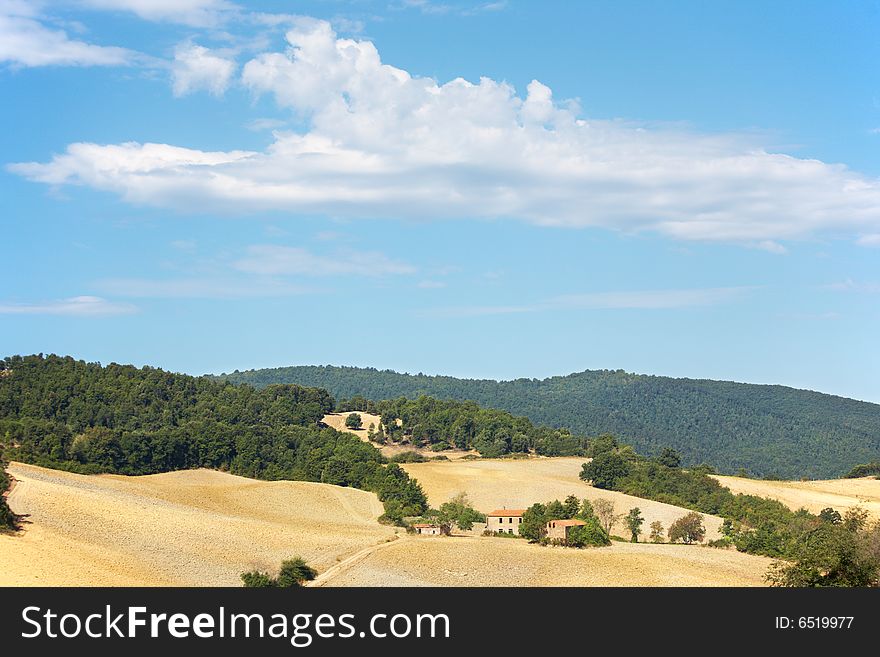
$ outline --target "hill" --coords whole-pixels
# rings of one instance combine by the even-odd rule
[[[15,463],[9,469],[18,482],[9,500],[15,512],[30,514],[20,535],[0,535],[0,586],[238,586],[241,571],[276,568],[281,560],[298,553],[320,571],[320,586],[649,586],[759,586],[771,560],[737,552],[682,545],[615,544],[607,548],[588,550],[549,549],[517,540],[495,538],[395,537],[394,529],[376,522],[383,507],[373,493],[313,482],[263,482],[208,470],[192,470],[145,476],[81,475]]]
[[[445,376],[412,375],[366,368],[323,366],[300,366],[227,373],[218,378],[261,387],[284,382],[324,388],[339,400],[360,396],[374,400],[430,395],[442,399],[468,400],[529,418],[534,424],[564,427],[579,434],[594,435],[611,432],[643,454],[655,454],[668,445],[682,454],[685,464],[709,463],[721,472],[734,473],[742,467],[752,475],[791,478],[834,478],[846,473],[855,465],[880,458],[880,405],[789,387],[630,374],[622,371],[599,370],[549,378],[506,381],[459,379]]]
[[[87,363],[68,357],[35,355],[8,357],[0,363],[0,457],[82,473],[152,474],[192,468],[211,468],[265,480],[305,480],[360,488],[377,493],[386,506],[386,518],[394,521],[423,512],[426,501],[420,488],[395,464],[389,464],[377,449],[354,436],[319,426],[319,421],[333,406],[333,400],[325,390],[292,385],[267,386],[261,389],[128,365]]]
[[[778,500],[793,510],[804,508],[816,515],[826,508],[833,508],[843,515],[848,508],[859,507],[867,511],[873,518],[880,520],[880,480],[873,478],[855,478],[808,481],[776,481],[758,480],[729,476],[715,476],[721,485],[728,488],[733,492],[763,497]]]
[[[81,475],[15,463],[9,468],[17,483],[8,502],[17,513],[29,515],[20,535],[0,535],[0,586],[241,586],[240,573],[254,569],[274,571],[283,560],[299,554],[321,571],[362,549],[394,538],[394,528],[376,522],[383,509],[375,494],[351,488],[308,482],[265,482],[207,470],[192,470],[145,476]]]

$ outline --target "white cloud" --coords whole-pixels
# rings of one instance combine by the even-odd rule
[[[857,282],[850,278],[849,278],[841,282],[829,284],[822,286],[823,289],[846,292],[876,293],[880,292],[880,284],[874,283],[867,283]]]
[[[286,122],[278,119],[268,118],[259,118],[249,121],[245,126],[247,129],[255,132],[270,130],[275,130],[286,125]]]
[[[376,276],[414,273],[415,268],[405,263],[394,261],[381,253],[360,251],[340,251],[331,255],[316,255],[302,248],[271,245],[254,245],[247,248],[247,255],[234,263],[235,268],[244,272],[263,275],[292,275],[325,276],[345,275]]]
[[[37,4],[12,0],[0,0],[0,62],[27,67],[52,66],[117,66],[130,64],[137,54],[125,48],[101,46],[70,38],[64,30],[48,27],[38,10]]]
[[[423,280],[418,283],[418,287],[422,289],[441,289],[447,287],[447,285],[445,282],[433,280]]]
[[[244,281],[213,278],[191,278],[164,280],[129,278],[116,278],[97,282],[96,286],[101,290],[114,295],[133,298],[198,299],[224,299],[286,297],[314,292],[311,288],[267,279]]]
[[[226,0],[79,0],[79,4],[87,8],[130,12],[145,20],[174,22],[196,27],[216,27],[228,21],[230,17],[238,15],[238,6]]]
[[[0,314],[31,315],[35,314],[92,317],[128,314],[138,311],[136,307],[130,304],[112,302],[102,298],[93,296],[78,296],[61,300],[39,303],[10,303],[0,304]]]
[[[487,306],[466,306],[431,309],[420,313],[425,316],[456,317],[483,316],[569,310],[670,309],[712,305],[737,299],[755,288],[751,287],[728,287],[699,289],[601,292],[558,296],[532,304]]]
[[[476,84],[459,78],[443,84],[382,63],[375,46],[367,40],[338,39],[328,22],[299,18],[287,35],[288,51],[261,54],[244,65],[241,81],[257,94],[269,94],[310,126],[305,133],[277,132],[274,143],[264,152],[209,153],[161,144],[73,144],[47,162],[13,165],[10,169],[31,179],[51,184],[82,184],[120,194],[129,201],[185,210],[243,212],[278,210],[345,217],[426,218],[515,218],[543,226],[602,227],[628,232],[651,231],[680,240],[708,240],[734,242],[781,252],[783,241],[825,234],[848,236],[880,234],[880,182],[839,165],[768,152],[747,135],[705,134],[670,127],[581,118],[576,105],[554,101],[550,88],[534,80],[522,98],[509,84],[482,77]]]
[[[858,244],[864,246],[880,247],[880,233],[873,233],[860,236],[857,241]]]
[[[222,96],[228,87],[237,67],[234,61],[216,54],[204,47],[190,43],[178,44],[175,53],[172,68],[173,94],[178,97],[186,95],[195,91],[204,90],[216,96]]]

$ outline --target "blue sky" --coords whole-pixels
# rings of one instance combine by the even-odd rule
[[[96,361],[148,364],[193,374],[292,364],[348,364],[486,378],[542,377],[596,368],[790,385],[880,402],[878,331],[880,282],[880,2],[529,2],[413,1],[235,2],[223,0],[0,0],[0,214],[4,247],[0,267],[0,340],[4,354],[54,352]]]

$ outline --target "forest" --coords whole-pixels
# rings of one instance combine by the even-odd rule
[[[314,481],[373,490],[385,504],[386,519],[397,523],[428,508],[423,491],[397,464],[388,463],[377,449],[354,436],[319,426],[320,419],[335,406],[332,397],[324,390],[293,385],[272,385],[262,389],[167,372],[156,368],[111,364],[103,366],[66,357],[36,355],[5,358],[0,364],[0,452],[6,459],[83,473],[148,474],[200,467],[213,468],[252,478]]]
[[[563,427],[582,435],[614,434],[646,455],[656,455],[666,445],[679,451],[686,465],[710,462],[721,472],[732,474],[744,470],[751,476],[790,478],[839,478],[856,465],[880,459],[880,405],[787,387],[630,374],[621,370],[597,370],[544,379],[519,379],[511,381],[460,379],[444,376],[412,375],[366,368],[323,366],[306,366],[232,372],[218,378],[261,387],[282,382],[323,387],[338,399],[359,397],[377,400],[428,395],[441,399],[467,400],[529,418],[536,425]]]

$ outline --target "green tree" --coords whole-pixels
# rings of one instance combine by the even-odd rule
[[[588,498],[584,498],[581,503],[579,511],[577,515],[578,518],[586,521],[592,518],[596,518],[595,510],[592,504]]]
[[[613,452],[618,448],[618,441],[613,435],[605,433],[589,441],[588,456],[595,458],[601,454]]]
[[[569,495],[563,503],[564,511],[563,518],[567,519],[574,518],[578,514],[581,505],[579,499],[573,495]]]
[[[519,527],[519,535],[533,542],[540,541],[545,535],[545,526],[549,519],[547,515],[545,504],[535,503],[523,512],[522,522]]]
[[[798,537],[789,552],[787,560],[774,562],[765,577],[772,586],[785,587],[875,587],[880,586],[880,522],[869,529],[863,527],[855,531],[851,531],[841,525],[836,525],[826,522],[818,525]]]
[[[270,588],[276,586],[276,582],[268,573],[257,571],[249,571],[241,574],[241,579],[245,588]]]
[[[440,524],[454,524],[461,530],[468,531],[472,529],[475,522],[486,522],[486,516],[473,508],[466,492],[460,492],[449,501],[441,505],[439,509],[438,517]]]
[[[686,544],[690,544],[702,541],[705,536],[705,529],[702,515],[696,512],[692,512],[674,521],[670,526],[668,532],[669,541],[673,543],[680,541]]]
[[[658,463],[667,467],[674,468],[680,467],[681,463],[681,455],[675,450],[666,446],[657,458]]]
[[[594,487],[613,491],[617,482],[629,474],[630,468],[629,462],[622,456],[614,452],[604,452],[596,456],[591,462],[583,464],[580,479],[591,482]]]
[[[362,416],[358,413],[350,413],[345,420],[345,426],[350,429],[357,430],[362,428]]]
[[[827,507],[822,510],[819,515],[819,518],[824,521],[836,525],[840,524],[842,522],[842,518],[839,512],[834,509],[830,507]]]
[[[279,574],[276,580],[276,585],[281,588],[301,587],[304,582],[314,580],[317,575],[317,571],[311,567],[300,557],[296,557],[282,562]]]
[[[624,518],[625,525],[631,534],[631,542],[636,543],[638,542],[638,538],[641,533],[641,526],[645,521],[642,516],[639,508],[636,507],[631,509]]]
[[[569,528],[567,536],[567,545],[580,548],[590,546],[603,546],[611,544],[607,533],[602,529],[597,520],[591,519],[584,525],[574,526]]]

